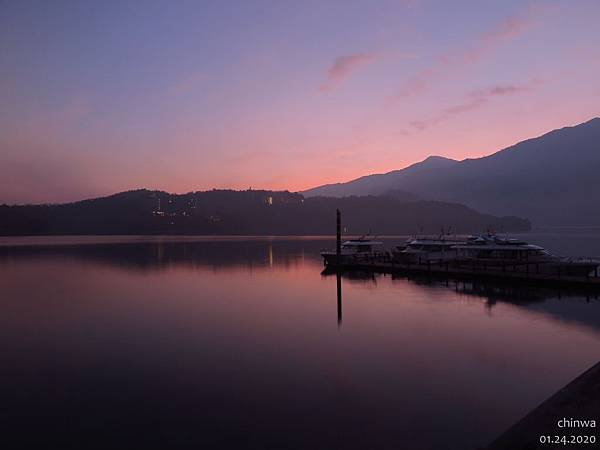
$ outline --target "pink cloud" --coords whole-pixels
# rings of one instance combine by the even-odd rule
[[[482,91],[475,91],[472,95],[476,97],[489,96],[487,97],[496,96],[511,95],[523,91],[527,91],[532,89],[532,87],[528,85],[499,85]]]
[[[488,41],[493,41],[511,38],[517,36],[531,25],[532,19],[531,15],[529,12],[522,16],[517,15],[508,18],[502,22],[493,30],[483,35],[484,39]]]
[[[480,108],[488,103],[492,98],[497,97],[513,95],[524,92],[531,91],[539,82],[535,81],[526,85],[498,85],[486,89],[474,91],[467,95],[467,99],[462,103],[451,106],[444,109],[438,114],[433,117],[423,120],[415,120],[410,122],[410,125],[420,131],[450,119],[457,115],[463,114]]]
[[[377,54],[370,52],[365,52],[341,56],[335,59],[328,71],[326,80],[324,82],[318,89],[322,92],[331,91],[337,87],[348,77],[359,69],[373,62],[378,58]]]
[[[528,10],[522,14],[510,17],[501,22],[493,29],[481,35],[475,47],[469,51],[465,52],[462,57],[462,60],[467,63],[473,63],[483,58],[493,51],[495,47],[504,41],[514,39],[529,29],[533,22],[532,10]]]
[[[397,100],[417,95],[427,90],[432,82],[451,68],[458,66],[463,67],[477,62],[493,51],[501,42],[515,38],[521,34],[529,28],[533,22],[533,10],[529,9],[517,15],[512,16],[497,24],[494,28],[478,37],[473,48],[458,54],[444,54],[440,56],[437,62],[430,67],[423,70],[414,75],[397,94],[390,98],[388,102],[393,103]]]

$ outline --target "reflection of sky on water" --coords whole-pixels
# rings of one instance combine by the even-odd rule
[[[3,313],[0,319],[0,351],[4,356],[1,395],[4,401],[3,418],[18,432],[23,422],[40,430],[40,439],[60,440],[64,431],[81,446],[91,432],[101,448],[125,441],[134,446],[182,442],[213,447],[280,448],[291,442],[305,448],[458,448],[474,448],[486,444],[514,421],[600,358],[600,301],[577,294],[538,289],[401,278],[367,274],[347,274],[341,278],[343,321],[337,325],[336,276],[321,276],[322,265],[317,252],[329,242],[309,240],[254,240],[246,241],[157,242],[6,248],[0,249]]]

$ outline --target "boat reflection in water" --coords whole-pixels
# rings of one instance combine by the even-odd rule
[[[336,276],[337,284],[338,322],[341,322],[342,302],[343,304],[341,281],[343,279],[352,284],[361,284],[375,286],[380,279],[390,278],[393,283],[401,283],[400,290],[406,282],[419,286],[430,288],[451,290],[456,294],[456,298],[474,298],[484,300],[483,306],[489,313],[498,303],[507,303],[517,307],[540,312],[548,314],[560,320],[578,322],[584,325],[592,327],[600,332],[600,309],[589,309],[581,308],[581,303],[593,303],[600,308],[600,289],[581,289],[560,287],[542,287],[524,284],[485,280],[470,280],[463,278],[457,279],[427,275],[416,275],[410,276],[395,274],[384,274],[365,271],[341,270],[327,268],[320,273],[325,277]],[[559,301],[559,305],[551,301]]]
[[[0,352],[3,356],[0,377],[0,420],[4,426],[3,439],[20,442],[24,448],[205,448],[218,449],[313,448],[374,449],[397,448],[436,450],[474,449],[487,444],[544,399],[600,359],[600,302],[592,296],[564,291],[530,290],[448,279],[388,276],[357,272],[321,276],[322,260],[318,252],[333,239],[255,238],[132,238],[64,238],[0,241],[0,287],[3,309],[0,318]]]

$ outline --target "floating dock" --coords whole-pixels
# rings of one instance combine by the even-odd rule
[[[500,268],[453,262],[433,262],[418,264],[411,264],[394,262],[391,258],[381,257],[367,258],[341,264],[330,264],[326,266],[328,270],[335,271],[367,271],[379,273],[427,275],[440,277],[496,280],[560,286],[574,286],[594,288],[600,288],[600,277],[597,270],[588,276],[577,276],[558,272],[554,273],[542,272],[540,265],[534,263],[504,266]]]
[[[361,271],[410,275],[410,274],[451,278],[488,279],[497,281],[520,282],[535,284],[589,288],[600,288],[600,268],[592,259],[582,261],[593,263],[590,267],[596,267],[584,276],[576,265],[572,266],[559,264],[554,265],[539,261],[531,261],[524,259],[506,262],[497,261],[493,262],[455,258],[451,259],[421,260],[410,262],[395,259],[389,252],[357,253],[350,255],[342,255],[342,236],[341,213],[337,208],[336,213],[336,253],[321,252],[324,256],[326,271]]]

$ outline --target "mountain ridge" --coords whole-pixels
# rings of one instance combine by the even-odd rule
[[[449,227],[458,232],[481,232],[488,228],[503,229],[507,231],[525,231],[531,228],[528,220],[515,217],[497,217],[480,213],[463,205],[448,202],[408,201],[400,195],[370,196],[338,198],[328,197],[304,198],[301,194],[283,191],[249,190],[245,191],[223,190],[200,191],[183,194],[170,194],[166,192],[137,189],[94,199],[88,199],[65,204],[0,206],[0,235],[157,234],[254,235],[313,235],[332,234],[335,228],[335,209],[340,208],[343,214],[343,222],[349,233],[363,234],[371,230],[379,234],[407,234],[419,232],[437,233],[441,227]]]
[[[345,182],[328,184],[300,192],[305,196],[310,197],[319,195],[328,196],[344,196],[344,187],[350,184],[355,183],[360,184],[363,189],[351,193],[348,195],[378,195],[384,193],[389,189],[378,189],[372,185],[377,186],[377,181],[383,177],[396,176],[407,173],[417,173],[426,170],[432,170],[459,162],[459,161],[436,155],[432,155],[421,161],[410,165],[402,169],[393,170],[382,174],[370,174]]]
[[[366,182],[367,176],[336,185],[334,190],[327,185],[302,192],[308,197],[315,195],[363,195],[384,193],[388,190],[400,190],[422,199],[462,203],[481,212],[498,215],[514,215],[528,217],[538,224],[551,225],[600,225],[600,211],[596,211],[593,204],[600,201],[600,182],[597,175],[600,171],[600,118],[596,117],[581,124],[552,130],[539,136],[522,141],[481,158],[471,158],[447,163],[442,167],[433,167],[416,172],[407,169],[413,166],[384,174],[369,175],[378,179],[377,184]]]

